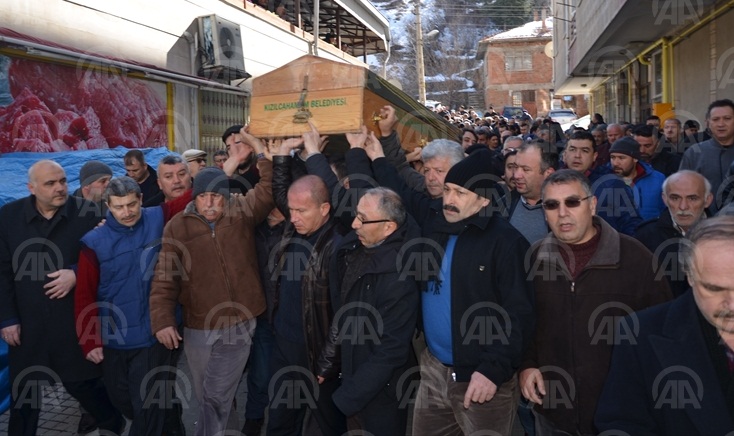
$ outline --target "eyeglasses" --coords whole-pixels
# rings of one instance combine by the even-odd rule
[[[215,163],[222,163],[226,162],[227,159],[215,159]]]
[[[368,220],[366,221],[361,218],[358,216],[354,218],[356,218],[362,225],[377,223],[388,222],[392,221],[388,219],[374,220]]]
[[[206,162],[206,159],[202,158],[196,158],[189,162],[191,162],[204,163]]]
[[[586,200],[592,197],[594,195],[591,195],[583,198],[570,197],[563,200],[564,205],[568,208],[576,208],[580,206],[582,201]],[[557,200],[547,200],[542,202],[542,206],[544,210],[557,210],[560,206],[560,202]]]

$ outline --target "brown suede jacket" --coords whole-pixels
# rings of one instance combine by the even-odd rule
[[[214,222],[213,228],[195,211],[195,200],[190,203],[184,212],[174,217],[164,228],[162,246],[149,299],[153,334],[168,326],[176,326],[175,312],[176,304],[180,303],[183,308],[184,326],[193,329],[214,330],[225,329],[236,323],[256,317],[265,311],[266,303],[260,279],[255,245],[254,228],[264,220],[275,205],[272,196],[272,162],[261,158],[257,164],[261,177],[259,183],[244,196],[232,197],[225,207],[224,214]]]

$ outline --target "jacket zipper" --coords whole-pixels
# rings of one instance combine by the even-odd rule
[[[572,280],[571,283],[571,314],[575,313],[575,280]],[[577,429],[580,422],[578,412],[578,399],[574,397],[573,402],[573,406],[575,411],[574,416],[574,423]],[[572,342],[576,336],[576,319],[574,315],[571,316],[572,323],[572,331],[570,337]],[[571,348],[572,367],[576,370],[577,365],[576,361],[575,350],[573,343],[572,343],[570,348]],[[573,383],[578,387],[578,379],[574,375],[573,379]],[[574,374],[577,374],[577,371],[574,371]],[[569,385],[569,389],[571,388]]]
[[[212,239],[223,269],[223,275],[227,286],[227,290],[229,295],[230,301],[234,301],[231,284],[227,273],[223,254],[216,240],[215,230],[212,226],[211,231],[211,237]],[[195,214],[191,214],[195,217],[204,223],[208,227],[210,227],[209,223],[205,219]]]

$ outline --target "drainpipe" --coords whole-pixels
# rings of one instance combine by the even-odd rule
[[[313,37],[314,37],[313,46],[313,54],[318,57],[318,46],[320,39],[319,35],[320,29],[320,18],[319,20],[320,12],[320,0],[315,0],[314,5],[314,13],[312,19],[314,32]]]
[[[391,45],[388,41],[387,46],[387,54],[383,64],[382,73],[382,75],[383,79],[387,80],[387,67],[391,54]]]
[[[673,56],[673,50],[669,38],[663,38],[661,56],[662,54],[662,102],[673,104],[672,98],[673,92],[672,74],[673,66],[672,60]]]
[[[190,122],[192,138],[191,137],[190,145],[195,148],[199,148],[199,117],[198,108],[199,110],[198,98],[199,88],[194,88],[189,90],[189,107],[191,108],[190,117]],[[198,53],[198,38],[187,31],[182,34],[188,43],[190,55],[190,73],[193,77],[197,75],[196,66],[196,53]],[[169,124],[171,127],[175,125],[175,120],[171,120],[174,121]],[[173,96],[173,91],[168,94]],[[173,118],[173,112],[171,112],[171,117]]]

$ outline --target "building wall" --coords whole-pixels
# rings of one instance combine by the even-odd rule
[[[675,95],[674,106],[677,116],[683,120],[694,119],[704,124],[705,112],[709,104],[714,100],[734,97],[734,11],[729,11],[689,37],[674,47],[674,77]]]
[[[199,16],[215,14],[222,18],[240,24],[246,71],[256,77],[266,73],[309,52],[310,36],[296,29],[291,33],[289,25],[272,14],[259,8],[240,9],[243,2],[239,1],[201,0],[184,1],[174,0],[134,0],[116,1],[76,0],[72,3],[62,0],[48,0],[43,2],[43,8],[38,7],[38,3],[24,0],[3,0],[0,10],[0,25],[22,33],[106,55],[133,60],[191,75],[190,48],[184,36],[185,31],[198,32],[192,24]],[[345,60],[341,51],[333,47],[320,46],[320,56],[334,60]],[[350,58],[350,63],[360,63],[356,58]]]
[[[552,87],[553,67],[553,60],[544,54],[544,47],[551,39],[543,38],[535,41],[493,43],[488,46],[484,64],[486,68],[487,76],[485,83],[485,99],[486,105],[499,109],[505,106],[512,106],[512,92],[516,91],[535,90],[535,101],[523,101],[523,106],[534,116],[545,115],[550,109],[550,91]],[[519,71],[505,71],[505,56],[509,53],[516,54],[521,52],[532,54],[532,69]]]
[[[61,0],[44,0],[42,8],[37,1],[17,0],[2,0],[0,11],[0,26],[34,37],[84,51],[126,60],[189,75],[196,75],[194,64],[195,50],[198,43],[198,26],[197,17],[214,14],[239,25],[243,41],[242,45],[246,71],[254,77],[267,73],[309,52],[309,44],[313,38],[271,13],[239,0],[130,0],[118,1],[76,0],[72,2]],[[174,83],[172,92],[173,106],[173,129],[174,147],[180,151],[193,147],[204,147],[199,129],[200,120],[198,87]],[[319,44],[319,55],[325,58],[365,66],[361,61],[328,44]],[[235,82],[244,92],[251,89],[252,80]],[[76,68],[88,68],[83,56]],[[249,5],[246,11],[242,9],[243,4]]]
[[[606,27],[618,13],[627,1],[640,1],[638,0],[589,0],[575,2],[559,1],[555,4],[557,8],[560,3],[568,3],[577,4],[575,18],[578,28],[583,29],[583,33],[571,37],[568,52],[568,71],[573,71],[578,65],[585,54],[589,52],[593,45],[599,38],[603,37]]]

